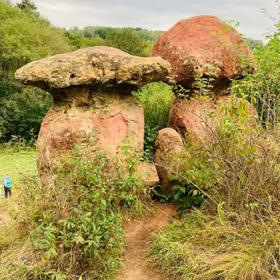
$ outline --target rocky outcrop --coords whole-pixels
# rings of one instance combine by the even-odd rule
[[[246,125],[256,125],[257,113],[255,107],[245,100],[239,98],[228,96],[219,96],[215,99],[211,99],[207,97],[197,97],[189,99],[176,100],[170,111],[168,126],[174,128],[181,136],[184,141],[198,141],[205,144],[215,140],[217,137],[216,132],[218,121],[225,117],[228,110],[237,110],[242,101],[242,108],[248,117],[249,119]]]
[[[198,16],[187,19],[181,20],[161,36],[156,43],[152,52],[152,56],[160,56],[170,62],[172,66],[172,72],[176,77],[176,82],[187,88],[193,88],[195,79],[208,76],[214,79],[214,88],[219,89],[225,88],[229,84],[230,79],[242,76],[244,72],[244,66],[242,62],[250,62],[246,70],[253,71],[252,63],[252,54],[247,44],[236,30],[215,16]]]
[[[170,72],[170,64],[160,58],[143,58],[132,56],[120,50],[108,47],[92,47],[47,58],[27,64],[18,70],[15,75],[16,79],[27,85],[34,85],[50,92],[53,97],[53,105],[43,121],[37,143],[38,167],[41,180],[44,185],[49,184],[61,160],[73,147],[77,143],[89,142],[96,148],[104,152],[110,159],[121,158],[123,145],[128,145],[140,156],[143,150],[144,132],[144,111],[130,91],[152,81],[167,80]]]
[[[172,176],[176,174],[176,166],[178,162],[180,153],[184,150],[184,145],[181,137],[174,129],[170,128],[164,128],[158,132],[155,145],[155,154],[154,159],[164,192],[168,192],[172,191]]]

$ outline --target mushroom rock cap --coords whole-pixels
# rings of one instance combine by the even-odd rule
[[[168,81],[171,68],[170,63],[159,57],[155,58],[148,57],[148,58],[133,56],[116,48],[101,46],[96,46],[82,49],[64,54],[60,54],[29,63],[16,71],[15,78],[19,81],[27,85],[32,85],[51,92],[57,89],[63,89],[71,87],[91,87],[104,88],[114,86],[125,86],[133,88],[138,87],[150,82],[157,81]]]
[[[190,87],[190,82],[206,74],[212,77],[216,80],[236,78],[243,75],[242,59],[252,62],[252,54],[249,47],[245,41],[236,30],[215,16],[202,15],[179,21],[179,22],[161,36],[156,43],[152,52],[152,56],[160,56],[170,62],[172,67],[172,72],[176,77],[177,82]]]

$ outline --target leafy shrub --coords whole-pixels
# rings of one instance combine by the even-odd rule
[[[151,160],[153,156],[154,143],[158,130],[167,126],[168,118],[170,109],[174,99],[174,95],[172,91],[172,87],[161,82],[159,83],[152,83],[142,87],[139,91],[134,92],[134,94],[138,99],[142,105],[144,109],[145,123],[145,134],[144,143],[145,157]]]
[[[16,218],[17,223],[12,230],[18,232],[18,241],[7,245],[7,238],[0,243],[0,252],[5,247],[0,259],[0,270],[2,279],[77,279],[81,277],[85,279],[112,279],[114,273],[118,269],[123,252],[124,233],[122,223],[122,215],[141,214],[144,208],[144,202],[148,200],[147,192],[142,183],[136,171],[136,162],[132,155],[127,154],[127,166],[115,165],[113,172],[106,157],[98,152],[94,152],[89,159],[88,155],[84,151],[89,149],[78,148],[73,152],[75,157],[67,159],[58,174],[55,183],[43,188],[35,184],[28,184],[22,194],[21,208]],[[21,255],[18,246],[24,246],[29,253],[28,255]],[[8,233],[1,232],[0,235]]]
[[[269,133],[264,130],[256,121],[248,108],[249,103],[233,97],[232,101],[224,105],[215,113],[208,112],[213,124],[207,128],[207,132],[211,137],[211,141],[207,143],[203,143],[195,141],[190,141],[185,151],[181,156],[180,165],[177,169],[177,174],[174,179],[179,181],[182,184],[208,197],[207,204],[209,200],[219,202],[224,201],[227,208],[234,211],[242,211],[257,198],[259,204],[271,208],[269,203],[276,203],[280,196],[277,192],[278,180],[274,180],[279,176],[278,162],[279,164],[280,151],[277,147],[277,138],[278,132]],[[262,191],[266,188],[267,192]]]
[[[279,125],[280,119],[280,59],[279,55],[280,49],[280,25],[276,25],[277,30],[273,35],[269,37],[269,41],[267,45],[257,47],[254,52],[256,59],[256,72],[253,74],[247,74],[243,80],[235,81],[232,87],[232,91],[234,94],[247,99],[251,102],[256,105],[262,124],[267,127],[274,127]]]

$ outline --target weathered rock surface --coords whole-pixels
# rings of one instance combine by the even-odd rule
[[[58,104],[54,103],[53,107],[47,114],[42,123],[37,143],[38,164],[40,176],[46,184],[50,176],[55,173],[57,166],[62,158],[72,149],[75,144],[91,142],[95,147],[103,152],[110,158],[121,157],[123,145],[131,145],[132,149],[140,156],[143,150],[144,128],[144,122],[143,109],[139,104],[135,97],[118,93],[94,92],[94,99],[89,95],[86,99],[85,90],[81,106],[79,106],[78,97],[73,99],[71,103]],[[76,94],[80,96],[83,94],[77,90]]]
[[[158,132],[155,145],[155,154],[154,159],[161,182],[162,188],[163,186],[163,191],[168,192],[172,191],[171,177],[176,174],[176,167],[179,155],[184,149],[184,145],[181,136],[172,128],[164,128]]]
[[[230,106],[230,108],[237,107],[241,100],[245,105],[244,109],[250,118],[250,121],[253,126],[256,122],[257,114],[255,107],[248,102],[240,98],[233,98],[230,96],[218,96],[215,100],[205,97],[198,97],[190,99],[183,99],[175,101],[170,111],[168,126],[173,128],[180,134],[183,139],[188,139],[194,141],[199,141],[203,143],[206,143],[214,140],[216,132],[217,119],[222,118],[225,116],[223,108]]]
[[[187,100],[184,99],[176,100],[172,107],[170,111],[169,118],[168,126],[174,129],[181,135],[183,139],[190,137],[194,140],[205,141],[209,134],[209,130],[212,126],[212,122],[209,116],[210,112],[213,112],[215,108],[215,104],[211,99],[205,98],[195,98]]]
[[[172,66],[172,73],[176,75],[176,81],[187,88],[193,88],[193,82],[196,78],[200,78],[205,75],[210,76],[215,79],[214,85],[217,87],[227,86],[230,79],[242,76],[244,69],[241,62],[243,60],[252,61],[252,54],[247,44],[236,30],[215,16],[208,16],[198,16],[186,19],[180,21],[160,37],[156,43],[152,52],[152,56],[160,56],[170,62]],[[251,71],[254,69],[249,67]]]
[[[138,166],[138,171],[142,180],[146,188],[152,187],[158,185],[159,185],[160,181],[157,170],[154,164],[148,163],[143,163]]]
[[[52,91],[56,89],[67,88],[75,86],[83,87],[92,86],[106,88],[108,87],[125,86],[137,87],[150,82],[157,81],[167,80],[170,70],[170,64],[161,58],[148,58],[133,56],[118,49],[101,46],[80,49],[76,51],[63,54],[59,54],[54,56],[29,63],[16,71],[15,75],[16,79],[27,85],[33,85],[48,91]]]
[[[142,107],[132,95],[131,90],[149,82],[167,79],[170,72],[170,64],[160,58],[144,58],[132,56],[117,49],[106,47],[92,47],[69,53],[54,56],[30,63],[18,70],[15,75],[17,80],[25,84],[37,86],[50,92],[54,98],[52,107],[44,119],[42,123],[37,144],[38,167],[42,183],[46,185],[50,183],[56,172],[57,167],[65,155],[69,154],[74,145],[78,143],[87,143],[102,151],[113,161],[117,158],[122,159],[122,147],[127,144],[140,157],[143,151],[144,133],[144,116]]]

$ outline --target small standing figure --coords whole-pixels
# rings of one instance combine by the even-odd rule
[[[5,196],[6,198],[11,197],[12,193],[11,191],[12,187],[12,181],[11,176],[7,176],[7,177],[2,178],[3,186],[4,186]]]

